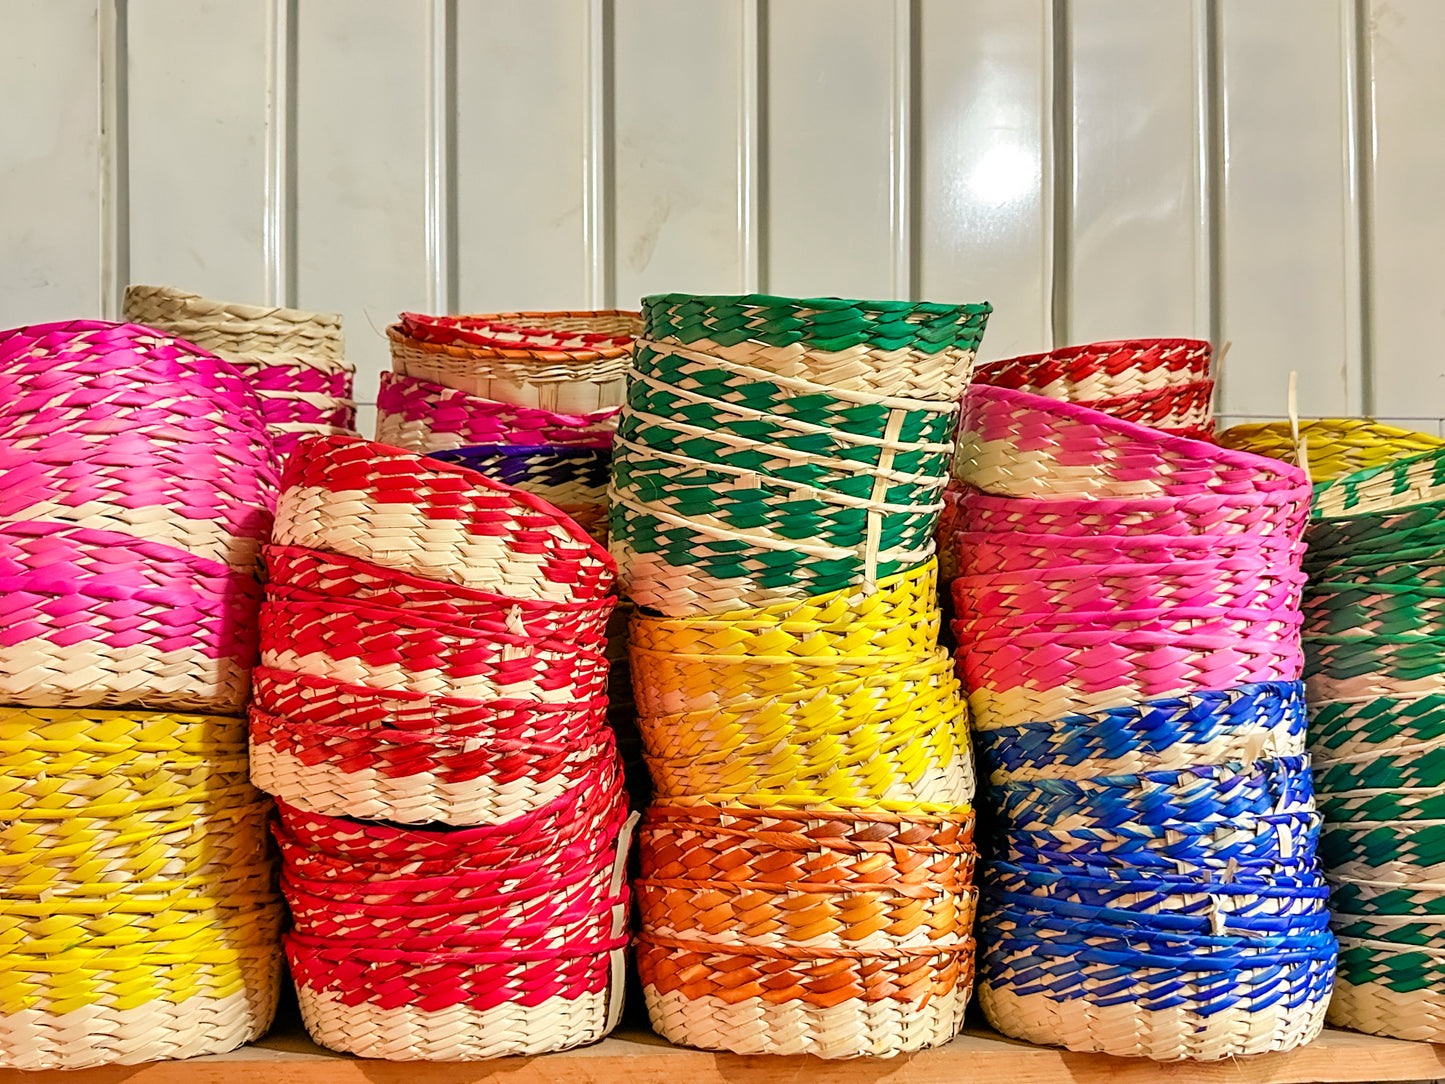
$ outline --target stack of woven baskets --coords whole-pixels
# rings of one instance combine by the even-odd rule
[[[307,1027],[322,1045],[382,1058],[456,1060],[556,1050],[601,1038],[620,1011],[626,920],[627,801],[606,714],[607,665],[601,649],[612,605],[613,561],[577,525],[542,500],[472,471],[355,438],[319,437],[303,442],[288,466],[267,561],[271,576],[262,613],[262,662],[251,712],[253,779],[280,799],[283,885],[295,922],[286,944]]]
[[[249,381],[260,400],[262,411],[280,456],[287,456],[300,438],[306,435],[355,432],[354,366],[345,358],[340,315],[221,302],[169,287],[132,285],[125,291],[124,316],[132,322],[160,330],[209,350],[233,364]]]
[[[1406,1039],[1445,1042],[1445,753],[1445,518],[1445,449],[1436,449],[1344,476],[1317,487],[1306,568],[1311,577],[1305,595],[1307,679],[1312,715],[1310,734],[1321,811],[1326,820],[1319,849],[1333,888],[1331,900],[1341,957],[1329,1021],[1335,1024]],[[1365,447],[1340,459],[1384,458],[1377,431]],[[1430,440],[1424,434],[1389,438],[1403,455]]]
[[[981,925],[980,1001],[994,1026],[1014,1038],[1124,1055],[1210,1059],[1298,1046],[1322,1028],[1336,956],[1315,849],[1319,828],[1303,741],[1299,597],[1303,531],[1310,491],[1303,473],[1285,464],[1150,429],[1083,406],[1001,387],[974,386],[965,398],[957,468],[963,483],[954,590],[959,665],[987,766],[998,835]]]
[[[630,630],[634,691],[656,796],[641,833],[639,969],[654,1026],[665,1038],[688,1045],[746,1053],[811,1053],[826,1057],[889,1055],[946,1042],[960,1027],[973,982],[972,770],[964,709],[947,654],[939,650],[932,537],[947,476],[957,397],[966,383],[989,307],[664,294],[644,299],[644,329],[613,455],[612,541],[625,593],[639,608]]]
[[[142,327],[78,320],[0,333],[0,731],[5,794],[0,813],[0,921],[5,945],[0,964],[0,1065],[28,1069],[69,1068],[223,1052],[259,1036],[270,1025],[279,985],[281,906],[266,848],[267,800],[248,783],[243,710],[256,649],[257,549],[269,530],[277,477],[258,402],[238,371],[210,354]]]

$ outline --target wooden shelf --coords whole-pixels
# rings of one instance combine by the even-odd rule
[[[1331,1084],[1339,1082],[1425,1081],[1445,1077],[1445,1047],[1332,1030],[1300,1050],[1213,1063],[1157,1064],[1146,1060],[1073,1053],[1015,1042],[983,1029],[971,1029],[947,1046],[907,1057],[826,1062],[809,1057],[747,1057],[708,1053],[672,1047],[650,1033],[629,1029],[590,1047],[545,1056],[470,1063],[396,1063],[360,1060],[323,1050],[298,1033],[283,1032],[232,1053],[175,1062],[63,1072],[0,1071],[0,1084],[478,1084],[932,1084],[1156,1084],[1161,1080],[1209,1084]]]

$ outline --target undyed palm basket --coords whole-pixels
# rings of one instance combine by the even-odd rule
[[[134,285],[127,287],[124,303],[125,319],[183,338],[225,358],[251,383],[261,400],[262,412],[280,452],[287,455],[304,435],[355,432],[354,365],[345,359],[340,315],[215,301],[171,287]]]

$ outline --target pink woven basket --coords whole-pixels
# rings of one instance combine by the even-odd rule
[[[452,733],[462,736],[587,746],[598,740],[608,703],[603,697],[577,703],[544,703],[536,701],[500,700],[485,701],[435,696],[403,690],[381,690],[311,675],[259,667],[253,673],[256,702],[264,711],[285,718],[295,726],[344,726],[359,729],[428,733]]]
[[[1090,497],[1113,498],[1186,497],[1208,493],[1230,494],[1277,493],[1297,488],[1308,481],[1302,471],[1280,461],[1221,448],[1213,444],[1176,437],[1081,406],[1004,388],[973,384],[965,396],[954,475],[983,492],[1016,497]]]
[[[56,522],[0,523],[0,697],[10,703],[38,706],[139,705],[158,710],[236,713],[248,696],[248,672],[256,658],[255,619],[261,591],[255,580],[193,554],[119,534]]]
[[[1075,565],[1159,564],[1168,562],[1243,558],[1264,561],[1283,571],[1298,570],[1304,553],[1304,542],[1249,535],[1201,536],[1058,536],[1045,534],[962,532],[955,535],[956,553],[960,575],[987,575]]]
[[[429,695],[489,699],[530,699],[553,703],[571,703],[605,694],[608,661],[600,651],[585,651],[568,642],[482,632],[418,616],[397,620],[397,612],[360,603],[267,600],[260,610],[261,660],[268,668],[295,671],[381,689],[404,689]]]
[[[259,403],[238,372],[218,358],[144,328],[89,320],[16,329],[0,336],[0,520],[62,519],[170,545],[245,571],[253,569],[257,543],[267,535],[277,486],[272,447],[261,418]]]
[[[1307,483],[1296,488],[1277,493],[1255,494],[1204,495],[1182,498],[1163,497],[1136,499],[1036,499],[992,496],[967,487],[960,487],[951,499],[956,503],[955,529],[977,532],[1078,535],[1210,535],[1241,534],[1299,539],[1307,522],[1312,490]]]
[[[1302,616],[1297,609],[1263,610],[1213,607],[1182,607],[1166,605],[1133,609],[1075,612],[1048,610],[1037,611],[997,610],[980,616],[955,619],[951,627],[965,651],[973,644],[1015,634],[1039,631],[1080,632],[1114,630],[1119,632],[1166,628],[1183,633],[1226,636],[1237,635],[1298,650]]]
[[[589,644],[604,638],[616,601],[611,595],[582,601],[554,601],[518,598],[448,584],[371,564],[359,559],[302,548],[272,545],[265,548],[265,558],[271,585],[376,605],[454,623],[504,621],[510,633],[536,638],[565,639]]]
[[[378,398],[376,440],[420,453],[488,444],[557,445],[604,448],[610,446],[620,409],[616,407],[575,416],[484,399],[438,384],[393,372],[382,372]]]
[[[1175,561],[1156,564],[1068,565],[989,575],[956,578],[951,587],[956,616],[965,621],[982,622],[999,615],[1054,612],[1080,614],[1167,607],[1213,607],[1275,611],[1299,611],[1305,574],[1256,557],[1245,556],[1215,560]]]
[[[1223,690],[1257,681],[1298,681],[1304,665],[1297,638],[1256,640],[1237,628],[1222,632],[1190,632],[1166,621],[1129,629],[1106,627],[1076,631],[1046,630],[964,642],[957,653],[960,677],[971,691],[969,702],[977,727],[988,728],[1048,720],[1083,711],[1101,710],[1149,699],[1202,690]]]
[[[615,582],[616,565],[609,554],[563,513],[533,495],[488,479],[477,472],[357,438],[332,436],[304,440],[288,462],[277,513],[273,542],[334,552],[423,577],[514,597],[574,601],[606,597]]]
[[[302,810],[406,823],[491,824],[531,811],[565,794],[576,794],[615,772],[616,746],[611,731],[599,725],[593,745],[498,737],[497,733],[467,734],[449,731],[408,731],[349,726],[300,724],[251,706],[251,779],[258,787]]]

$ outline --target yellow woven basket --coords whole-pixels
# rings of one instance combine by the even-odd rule
[[[1364,419],[1320,419],[1299,422],[1300,443],[1304,446],[1312,482],[1319,483],[1361,470],[1383,465],[1399,458],[1445,446],[1445,440],[1431,434],[1410,431]],[[1216,441],[1223,447],[1250,452],[1293,463],[1300,462],[1290,423],[1282,421],[1237,425],[1217,434]]]

